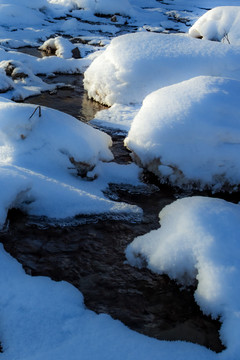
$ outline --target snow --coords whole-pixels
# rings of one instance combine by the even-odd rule
[[[146,97],[140,110],[134,119],[128,135],[124,144],[131,150],[142,165],[155,173],[162,182],[168,181],[173,185],[184,187],[196,187],[202,189],[206,187],[216,191],[226,187],[230,188],[240,184],[240,166],[238,154],[240,142],[240,124],[239,120],[240,112],[239,100],[240,82],[236,80],[205,76],[194,78],[156,91]]]
[[[65,282],[55,282],[45,277],[31,277],[25,274],[19,263],[4,252],[1,244],[0,249],[0,279],[1,295],[0,300],[1,316],[1,339],[4,345],[4,351],[1,355],[1,359],[23,360],[51,360],[56,359],[61,360],[65,359],[76,360],[80,358],[84,360],[91,359],[97,360],[108,359],[120,360],[125,359],[132,360],[136,359],[143,360],[149,357],[159,360],[166,357],[170,360],[191,360],[193,353],[196,360],[209,359],[215,359],[214,353],[198,345],[181,342],[160,342],[137,333],[130,330],[121,323],[104,314],[98,315],[86,309],[83,304],[83,297],[77,289]]]
[[[41,118],[37,113],[30,117],[35,108],[33,105],[19,104],[0,98],[0,131],[1,135],[0,158],[0,187],[6,191],[0,193],[0,225],[3,226],[6,218],[8,209],[12,207],[18,207],[33,215],[64,219],[79,214],[97,214],[110,213],[110,216],[122,216],[127,213],[138,216],[142,213],[137,207],[121,203],[115,203],[105,198],[102,192],[107,186],[111,178],[121,183],[138,183],[138,169],[135,165],[125,166],[102,163],[111,161],[113,156],[109,148],[111,141],[109,136],[63,113],[42,107]],[[120,173],[124,170],[129,174],[129,178]],[[77,173],[82,177],[77,177]]]
[[[166,273],[172,278],[177,280],[185,285],[196,278],[198,283],[195,293],[195,299],[205,314],[211,314],[214,319],[220,316],[223,324],[220,330],[220,336],[227,349],[218,357],[222,359],[237,359],[240,351],[238,338],[240,333],[239,306],[240,289],[239,285],[240,265],[239,229],[240,219],[240,205],[229,203],[223,200],[200,197],[191,197],[178,200],[164,208],[159,215],[161,228],[137,238],[128,246],[126,253],[128,260],[132,265],[142,267],[145,261],[148,268],[160,274]]]
[[[56,54],[56,56],[61,57],[66,59],[68,58],[72,58],[73,54],[72,55],[72,51],[76,46],[73,45],[69,40],[59,36],[55,38],[51,38],[44,42],[39,48],[39,49],[47,52],[48,51],[52,52]]]
[[[97,0],[99,1],[91,0],[50,0],[50,3],[59,4],[66,5],[64,6],[69,6],[74,9],[75,8],[84,8],[85,10],[89,10],[94,13],[109,14],[113,14],[118,13],[128,15],[131,9],[131,6],[128,0],[121,0],[121,2],[114,0],[116,1],[108,0]]]
[[[136,164],[122,165],[112,162],[111,137],[65,114],[43,107],[41,117],[32,105],[16,103],[10,100],[21,100],[44,91],[52,91],[63,84],[49,84],[44,80],[58,73],[72,74],[85,72],[85,85],[90,97],[113,107],[97,114],[92,124],[126,134],[131,129],[125,142],[134,152],[138,163],[157,172],[161,180],[188,187],[196,184],[200,187],[208,186],[215,191],[227,185],[232,189],[239,183],[239,161],[237,156],[239,144],[239,107],[238,103],[240,67],[239,63],[238,16],[239,0],[228,0],[227,4],[222,0],[176,0],[169,2],[137,0],[0,0],[0,228],[4,225],[8,210],[13,207],[20,208],[29,215],[46,216],[48,220],[68,224],[79,214],[137,221],[143,213],[138,207],[110,200],[104,195],[109,183],[133,185],[141,185],[139,178],[140,169]],[[3,348],[2,358],[8,360],[66,359],[75,360],[129,359],[210,360],[214,359],[235,360],[239,357],[239,249],[238,242],[240,207],[220,200],[199,197],[179,200],[166,208],[160,213],[162,228],[135,240],[127,249],[128,260],[135,266],[142,266],[141,257],[146,258],[150,269],[159,273],[166,273],[185,284],[197,277],[198,285],[195,297],[202,310],[214,317],[222,316],[221,339],[227,347],[226,351],[216,354],[205,348],[191,343],[158,341],[136,333],[104,314],[96,315],[84,307],[82,294],[66,282],[56,283],[47,278],[26,276],[20,265],[0,247],[0,305],[1,309],[0,338]],[[56,56],[37,58],[15,50],[25,46],[56,49]],[[186,34],[167,34],[171,31],[187,33],[195,21],[189,34],[224,42],[219,43],[194,39]],[[72,59],[72,50],[76,46],[80,51],[82,59]],[[196,21],[210,7],[218,7]],[[130,31],[135,33],[111,38]],[[228,32],[228,38],[224,37],[225,26]]]
[[[139,103],[150,93],[162,87],[169,85],[201,75],[223,76],[240,79],[240,74],[239,57],[240,51],[239,47],[230,47],[220,43],[212,42],[200,41],[184,35],[168,35],[145,32],[128,34],[113,39],[107,49],[94,60],[85,72],[84,84],[90,98],[110,106],[116,103],[124,104]]]
[[[4,96],[13,100],[22,100],[30,96],[39,94],[43,91],[47,91],[52,90],[64,84],[49,85],[38,76],[40,74],[53,75],[60,72],[68,74],[79,73],[89,64],[91,60],[83,59],[64,58],[53,56],[38,58],[26,54],[0,49],[0,69],[2,69],[6,72],[1,71],[2,82],[1,87],[1,92],[8,91]],[[59,48],[59,55],[63,56],[68,56],[70,52],[69,40],[66,40],[68,46],[66,46]],[[63,45],[63,40],[59,42]]]
[[[214,8],[207,12],[197,20],[195,24],[189,29],[189,35],[193,37],[206,39],[209,40],[220,41],[231,44],[236,45],[240,45],[240,24],[239,26],[240,18],[240,6],[224,6]]]
[[[117,104],[115,104],[108,109],[97,112],[94,118],[91,122],[92,124],[104,129],[109,128],[111,129],[111,131],[115,130],[125,135],[130,130],[131,124],[134,118],[137,114],[140,109],[139,105],[132,106]]]

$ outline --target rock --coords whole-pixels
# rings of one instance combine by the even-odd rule
[[[74,59],[78,59],[82,57],[81,56],[80,51],[78,47],[74,47],[76,48],[72,49],[72,56]]]
[[[118,20],[117,21],[117,16],[115,15],[114,14],[111,18],[112,23],[113,22],[117,22]]]
[[[93,170],[95,166],[87,163],[85,162],[77,161],[72,157],[69,158],[70,161],[74,166],[77,170],[78,175],[83,178],[88,178],[87,174],[88,172]]]

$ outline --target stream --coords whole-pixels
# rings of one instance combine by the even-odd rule
[[[64,280],[72,284],[82,292],[86,307],[98,313],[107,313],[115,319],[119,319],[130,328],[143,334],[163,340],[184,340],[203,345],[217,352],[221,352],[224,348],[219,338],[220,322],[204,315],[194,300],[193,295],[196,285],[183,289],[165,275],[157,275],[146,269],[139,269],[132,267],[125,262],[125,248],[136,237],[159,227],[158,213],[166,205],[174,201],[179,194],[167,186],[159,185],[154,177],[147,173],[142,176],[147,186],[145,190],[131,187],[110,184],[106,192],[106,196],[140,206],[144,214],[141,222],[133,222],[87,218],[79,223],[62,226],[47,223],[47,219],[30,217],[19,210],[15,209],[10,210],[8,214],[7,226],[0,234],[0,239],[7,251],[21,263],[27,274],[34,276],[47,276],[56,281]],[[67,113],[82,121],[87,122],[94,117],[95,113],[105,107],[87,98],[83,88],[83,75],[58,75],[48,81],[63,82],[71,86],[51,92],[47,92],[35,97],[28,98],[25,102],[54,108]],[[132,161],[128,151],[123,147],[123,137],[114,133],[112,150],[114,154],[116,162],[126,164]]]

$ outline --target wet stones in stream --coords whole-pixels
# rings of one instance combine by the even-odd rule
[[[150,194],[136,194],[112,187],[111,191],[121,193],[121,200],[142,206],[144,213],[142,222],[129,222],[125,221],[101,220],[94,222],[88,222],[74,226],[50,226],[43,222],[37,224],[30,218],[18,210],[11,209],[8,215],[8,228],[0,234],[0,239],[5,249],[20,262],[27,273],[33,276],[38,275],[47,276],[57,281],[65,280],[72,284],[83,293],[85,304],[88,308],[98,313],[106,313],[121,321],[132,329],[141,333],[158,339],[171,340],[185,340],[200,344],[218,352],[223,349],[218,332],[221,323],[202,314],[193,297],[194,288],[180,289],[180,286],[166,276],[160,276],[151,272],[147,269],[137,269],[126,263],[125,254],[126,246],[137,236],[159,227],[158,216],[159,210],[173,200],[171,193],[157,191]]]

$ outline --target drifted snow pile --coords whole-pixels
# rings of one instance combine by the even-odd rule
[[[116,172],[115,177],[121,182],[126,181],[126,177],[118,175],[122,171],[128,173],[132,179],[137,179],[138,171],[130,166],[129,170],[116,167],[112,170],[113,165],[102,163],[112,160],[113,156],[109,149],[111,140],[109,136],[89,126],[78,121],[70,116],[44,107],[40,118],[36,112],[30,119],[34,109],[32,105],[19,104],[0,98],[0,132],[1,136],[0,151],[0,227],[4,224],[8,209],[12,207],[19,207],[33,215],[43,215],[53,218],[65,218],[80,214],[94,214],[109,213],[113,215],[121,214],[130,212],[139,213],[139,208],[121,203],[115,203],[105,198],[101,191],[105,188],[112,177],[111,171]]]
[[[240,65],[239,63],[240,51],[239,47],[230,47],[220,43],[214,42],[200,41],[184,35],[168,35],[145,32],[147,33],[139,33],[123,35],[113,39],[107,49],[93,61],[85,73],[84,84],[90,98],[110,106],[116,103],[124,104],[139,103],[150,93],[162,87],[166,86],[201,75],[222,76],[240,79]]]
[[[216,191],[224,188],[229,190],[233,189],[236,184],[240,184],[240,161],[239,157],[240,139],[240,105],[239,101],[240,81],[215,77],[203,77],[194,78],[174,85],[157,90],[146,97],[140,110],[134,119],[128,135],[124,144],[133,151],[136,161],[156,174],[162,182],[169,181],[172,185],[176,185],[184,188],[195,187],[202,189],[206,187]]]
[[[217,7],[207,12],[197,20],[195,24],[191,27],[189,31],[189,35],[193,37],[206,39],[208,40],[221,41],[225,43],[236,45],[240,45],[240,6],[225,6],[221,7]]]
[[[149,269],[160,274],[164,273],[184,284],[196,278],[198,282],[195,298],[204,313],[211,314],[214,319],[220,316],[223,323],[220,332],[220,337],[228,349],[215,357],[220,359],[235,360],[239,358],[240,347],[239,343],[240,329],[240,306],[239,302],[240,292],[239,278],[240,274],[240,245],[239,241],[240,223],[240,206],[223,200],[200,197],[193,197],[178,200],[165,208],[159,213],[161,228],[143,236],[136,238],[128,247],[126,251],[127,257],[131,265],[140,267],[146,264]]]

